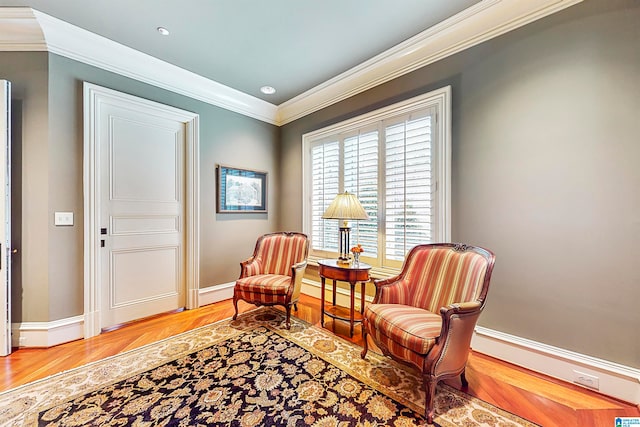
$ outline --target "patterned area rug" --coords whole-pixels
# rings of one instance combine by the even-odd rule
[[[418,377],[382,356],[370,351],[365,361],[360,358],[360,348],[322,329],[293,318],[290,331],[283,328],[284,314],[277,310],[264,308],[240,315],[237,321],[226,320],[31,383],[0,394],[0,425],[53,426],[263,426],[414,426],[423,424],[423,391]],[[536,426],[531,423],[445,385],[439,385],[435,402],[436,424],[443,427],[464,426]]]

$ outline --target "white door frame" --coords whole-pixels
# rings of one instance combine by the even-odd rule
[[[11,96],[11,83],[5,80],[0,80],[0,207],[0,264],[0,311],[0,356],[5,356],[11,353],[12,346],[11,333],[11,251],[10,247],[11,231],[10,216],[11,212],[10,195],[10,151],[11,143],[10,138],[11,118],[10,114]]]
[[[186,150],[185,181],[186,185],[185,212],[186,231],[185,238],[186,309],[198,308],[199,284],[199,115],[85,82],[83,86],[84,134],[83,154],[84,222],[84,334],[85,338],[100,334],[101,330],[99,275],[99,245],[100,241],[99,226],[100,201],[99,194],[99,169],[97,145],[98,138],[97,121],[102,104],[124,100],[148,108],[171,112],[186,125],[185,139]]]

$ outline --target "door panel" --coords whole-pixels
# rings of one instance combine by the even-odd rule
[[[111,220],[112,228],[112,234],[117,235],[159,233],[170,233],[179,231],[179,216],[158,216],[132,217],[134,216],[126,217],[121,216],[119,217],[112,216]]]
[[[178,248],[174,247],[149,249],[143,248],[130,250],[112,251],[111,262],[111,277],[110,288],[111,307],[115,308],[179,295],[180,291],[179,267],[176,263],[178,256]]]
[[[182,180],[176,175],[182,170],[180,166],[183,134],[180,128],[163,128],[151,123],[136,123],[126,119],[111,116],[111,184],[112,200],[118,200],[178,202],[179,186]]]
[[[137,105],[118,105],[103,105],[100,114],[101,127],[99,136],[101,209],[100,227],[106,230],[106,234],[100,236],[104,241],[100,256],[101,327],[108,328],[118,324],[183,307],[185,303],[184,233],[184,170],[185,128],[181,121],[158,116]]]

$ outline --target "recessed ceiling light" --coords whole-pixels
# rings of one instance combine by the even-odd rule
[[[260,90],[261,92],[268,95],[273,94],[276,92],[276,89],[270,86],[264,86],[260,88]]]
[[[169,32],[166,28],[162,27],[157,27],[157,31],[162,35],[166,36],[169,35]]]

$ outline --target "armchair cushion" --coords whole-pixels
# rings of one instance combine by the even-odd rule
[[[372,304],[365,309],[365,316],[371,324],[371,330],[382,340],[389,344],[393,341],[395,349],[405,348],[422,355],[427,354],[434,344],[441,331],[442,323],[442,316],[420,308],[397,304]]]
[[[291,277],[286,275],[268,274],[259,274],[239,279],[236,282],[236,289],[242,293],[258,293],[270,295],[286,295],[291,285]]]

